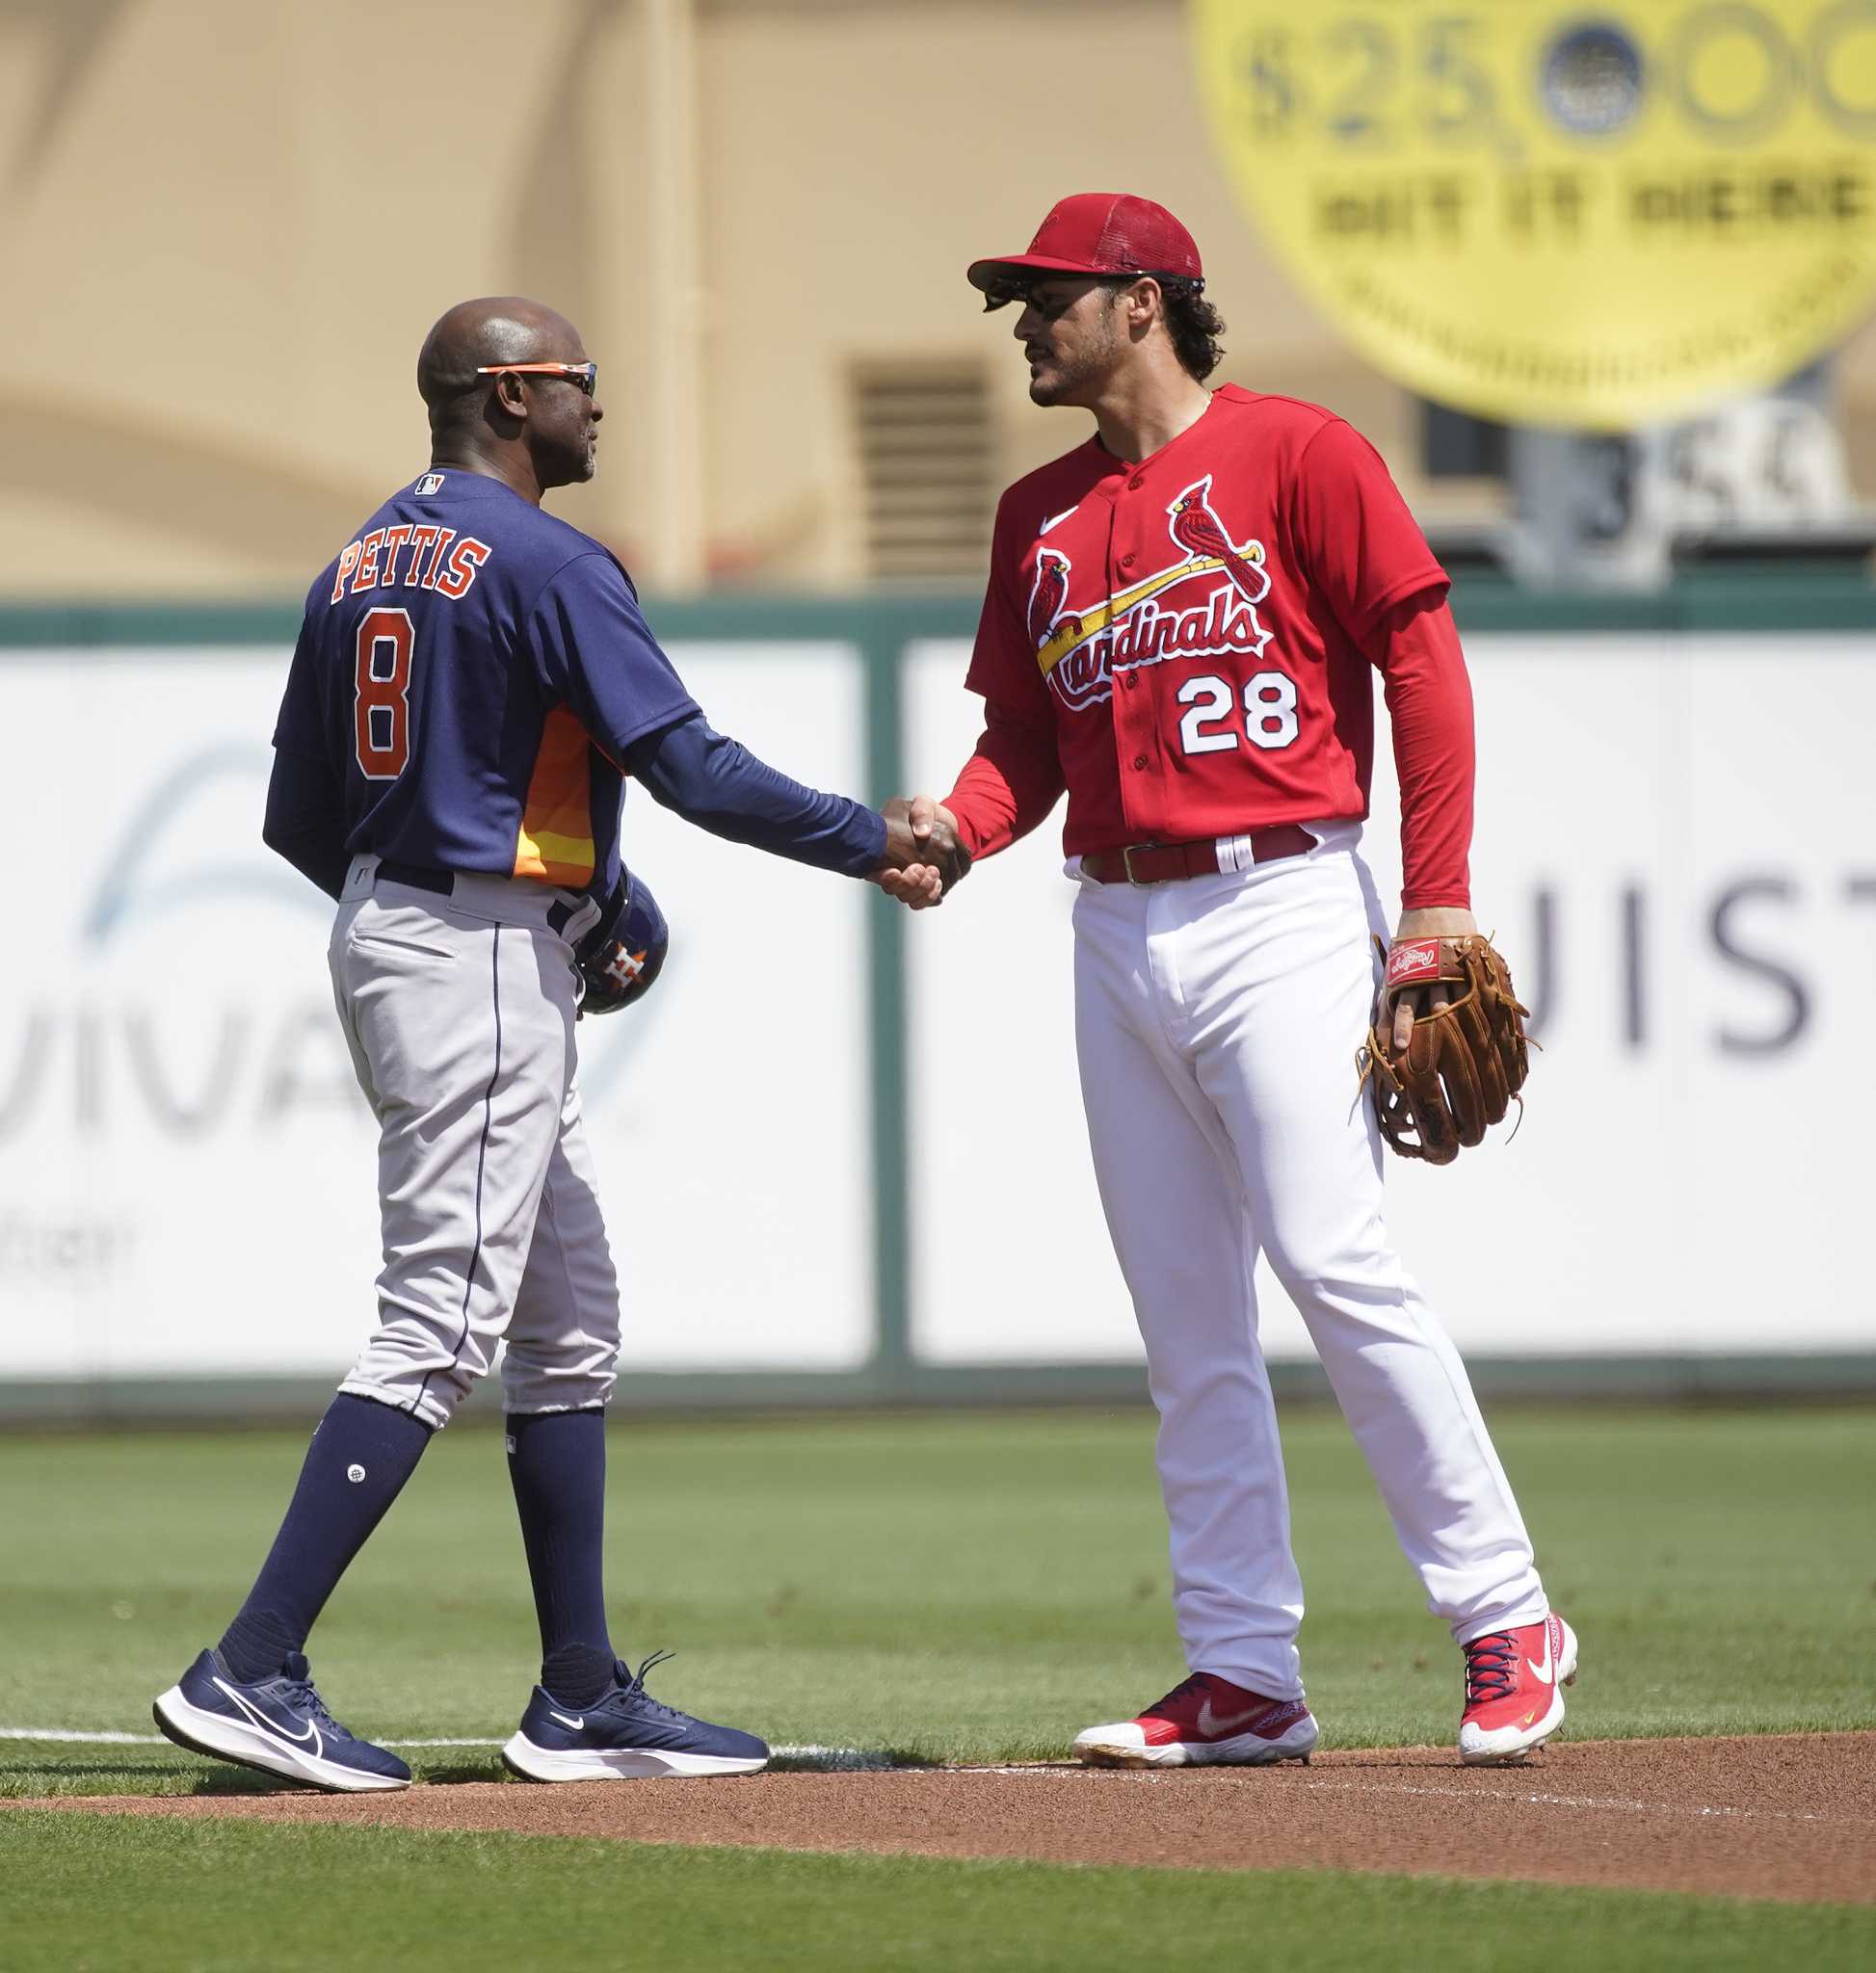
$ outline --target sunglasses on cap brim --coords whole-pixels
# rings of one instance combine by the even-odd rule
[[[985,289],[984,312],[992,312],[1012,303],[1033,305],[1045,320],[1052,320],[1071,305],[1076,297],[1068,295],[1052,305],[1045,305],[1033,294],[1035,289],[1051,281],[1090,281],[1123,285],[1142,278],[1153,278],[1168,292],[1202,293],[1204,279],[1145,269],[1113,273],[1079,273],[1069,271],[1031,274],[1025,278],[1010,277],[994,279]]]

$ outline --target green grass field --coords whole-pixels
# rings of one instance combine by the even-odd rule
[[[652,1681],[658,1696],[789,1744],[880,1750],[925,1760],[1059,1755],[1080,1725],[1136,1708],[1179,1676],[1146,1412],[630,1424],[613,1432],[609,1548],[616,1641],[623,1652],[679,1651]],[[353,1965],[323,1927],[320,1857],[350,1883],[367,1870],[441,1964],[779,1965],[1112,1965],[1167,1886],[1151,1873],[633,1849],[523,1839],[117,1823],[0,1815],[0,1963],[8,1967]],[[1876,1584],[1870,1539],[1876,1439],[1866,1411],[1531,1410],[1493,1419],[1553,1595],[1584,1640],[1571,1729],[1577,1738],[1876,1726]],[[269,1541],[304,1448],[301,1434],[0,1438],[0,1728],[150,1732],[148,1701],[226,1621]],[[347,1723],[374,1738],[499,1738],[512,1731],[536,1668],[532,1611],[497,1436],[465,1429],[443,1436],[325,1616],[311,1646],[323,1692]],[[1352,1963],[1364,1926],[1382,1964],[1467,1965],[1539,1935],[1551,1901],[1567,1899],[1578,1944],[1606,1921],[1605,1964],[1757,1964],[1800,1950],[1820,1965],[1876,1953],[1867,1914],[1731,1907],[1631,1894],[1287,1876],[1180,1881],[1177,1946],[1155,1937],[1157,1964],[1217,1963],[1216,1943],[1252,1915],[1285,1966]],[[1285,1423],[1299,1552],[1309,1595],[1304,1670],[1328,1746],[1445,1742],[1457,1723],[1458,1654],[1428,1617],[1340,1421],[1301,1411]],[[179,1792],[247,1782],[166,1747],[74,1745],[0,1739],[0,1794]],[[188,1890],[222,1854],[232,1883],[267,1884],[268,1930],[299,1941],[260,1958],[183,1937]],[[579,1958],[584,1899],[638,1912],[613,1959]],[[530,1960],[493,1886],[517,1881],[567,1888],[533,1902],[531,1922],[555,1928]],[[492,1749],[419,1750],[411,1763],[432,1780],[497,1776]],[[1315,1917],[1334,1904],[1339,1957],[1308,1957]],[[703,1908],[731,1915],[682,1938]],[[399,1938],[401,1966],[433,1963]]]
[[[1607,1973],[1868,1966],[1876,1927],[1865,1910],[1415,1878],[1293,1872],[1255,1876],[642,1846],[542,1838],[0,1814],[0,1942],[8,1973],[118,1973],[122,1967],[213,1973],[326,1973],[354,1966],[428,1973],[722,1969],[800,1968],[824,1973],[962,1968],[1079,1973],[1139,1967],[1227,1973],[1253,1967],[1302,1973],[1436,1967],[1442,1973],[1501,1973],[1514,1957]]]

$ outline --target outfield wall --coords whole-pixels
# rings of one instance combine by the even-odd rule
[[[1474,592],[1467,617],[1482,745],[1474,897],[1514,963],[1543,1043],[1521,1131],[1443,1172],[1394,1166],[1391,1208],[1401,1243],[1489,1386],[1656,1391],[1876,1387],[1863,1068],[1876,918],[1876,804],[1864,757],[1876,726],[1876,608],[1865,590],[1788,589],[1780,622],[1719,628],[1774,613],[1766,583],[1599,613]],[[371,1128],[332,1016],[323,957],[330,908],[259,844],[257,829],[291,617],[264,612],[0,615],[0,767],[16,820],[0,850],[13,923],[0,1003],[0,1416],[299,1404],[341,1370],[368,1321],[377,1252]],[[589,1116],[627,1301],[626,1395],[645,1403],[1138,1393],[1138,1345],[1098,1214],[1075,1092],[1069,993],[1070,899],[1053,826],[985,869],[950,908],[913,920],[870,891],[716,842],[637,796],[626,841],[674,920],[674,954],[660,989],[636,1015],[581,1029]],[[946,780],[974,737],[974,701],[960,689],[971,608],[945,604],[695,606],[653,615],[714,722],[806,779],[874,793]],[[1308,1338],[1267,1278],[1264,1331],[1288,1383],[1307,1386]],[[1368,847],[1390,906],[1398,855],[1387,824]],[[1385,761],[1375,808],[1394,812]]]

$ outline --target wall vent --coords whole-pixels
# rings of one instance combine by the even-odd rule
[[[884,582],[982,583],[998,490],[991,391],[986,367],[978,358],[859,359],[851,370],[851,398],[860,471],[863,565],[868,577]]]

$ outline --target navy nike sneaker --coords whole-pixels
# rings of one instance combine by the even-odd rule
[[[334,1792],[360,1792],[402,1789],[411,1784],[410,1769],[393,1753],[354,1736],[331,1717],[311,1682],[306,1657],[292,1653],[275,1676],[252,1684],[235,1681],[218,1651],[207,1648],[152,1706],[155,1723],[167,1738],[185,1749]]]
[[[643,1688],[647,1670],[674,1654],[661,1652],[647,1658],[634,1674],[616,1663],[614,1686],[596,1702],[583,1707],[567,1706],[536,1685],[518,1729],[503,1749],[504,1766],[518,1776],[542,1782],[753,1774],[766,1766],[771,1749],[753,1735],[700,1721],[653,1699]]]

